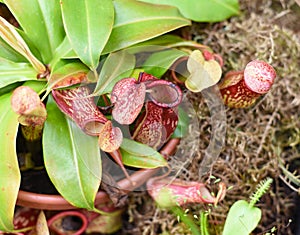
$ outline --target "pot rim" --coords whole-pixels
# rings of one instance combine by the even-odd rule
[[[16,204],[19,206],[27,207],[35,209],[48,210],[62,210],[77,209],[77,207],[73,206],[60,195],[42,194],[19,190]],[[120,188],[129,192],[142,185],[161,168],[156,168],[154,169],[142,169],[134,173],[130,176],[131,180],[136,184],[133,185],[129,180],[125,178],[119,181],[118,184]],[[160,151],[161,154],[166,158],[167,158],[175,152],[176,148],[180,141],[179,137],[169,140],[166,144]],[[96,195],[95,201],[95,205],[103,203],[110,201],[108,194],[100,189]]]

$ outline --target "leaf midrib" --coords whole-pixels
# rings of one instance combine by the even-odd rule
[[[80,171],[78,163],[79,162],[75,160],[77,159],[76,156],[77,156],[76,152],[76,148],[74,144],[75,142],[73,135],[73,132],[70,123],[72,121],[68,120],[67,121],[67,125],[70,136],[72,146],[72,150],[73,154],[72,155],[74,164],[76,169],[76,173],[78,177],[78,183],[81,195],[87,206],[89,208],[90,206],[86,198],[82,185],[82,181],[80,180],[81,178]]]
[[[48,43],[47,44],[49,47],[51,55],[51,59],[52,58],[54,50],[53,49],[50,38],[50,34],[48,33],[51,31],[47,29],[49,29],[47,24],[46,23],[45,15],[44,15],[41,7],[40,2],[41,1],[37,0],[38,4],[37,3],[40,12],[42,16],[44,28],[46,32],[47,38]]]
[[[92,53],[91,35],[90,24],[90,20],[89,22],[88,17],[85,18],[87,19],[85,19],[87,23],[87,31],[88,43],[87,48],[88,46],[88,53],[91,60],[91,64],[92,68],[95,68],[95,66]],[[86,17],[87,16],[89,15],[89,11],[87,6],[87,2],[89,1],[84,1],[84,5],[86,13]]]
[[[94,94],[101,95],[101,92],[109,85],[112,80],[112,78],[116,78],[118,76],[114,76],[118,73],[117,72],[122,65],[124,61],[126,56],[124,55],[126,54],[123,54],[122,59],[115,68],[113,72],[106,81],[102,84],[100,82],[100,87],[96,92],[95,90]]]

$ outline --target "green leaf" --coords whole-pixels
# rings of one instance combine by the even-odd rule
[[[190,25],[190,21],[186,19],[180,14],[176,8],[168,6],[159,6],[141,2],[134,0],[115,0],[114,2],[116,17],[113,29],[108,42],[104,49],[103,53],[107,53],[122,49],[158,36],[184,26]]]
[[[107,41],[112,30],[114,18],[114,9],[112,0],[102,0],[101,3],[97,0],[80,1],[74,0],[61,0],[62,13],[63,17],[64,25],[66,32],[72,47],[83,62],[94,71],[96,69],[102,51]]]
[[[83,73],[87,74],[90,70],[82,63],[78,61],[73,61],[69,62],[63,61],[58,68],[53,70],[53,74],[52,72],[48,82],[48,89],[52,89],[53,87],[54,86],[65,79],[69,77],[75,76],[81,73]],[[74,84],[65,84],[65,86],[72,85]]]
[[[199,223],[200,221],[200,227],[201,235],[209,235],[208,228],[208,213],[204,211],[200,211],[200,218]]]
[[[152,148],[148,146],[126,138],[124,138],[120,148],[122,155],[122,161],[124,165],[140,168],[153,168],[162,167],[167,165],[167,162],[161,154]]]
[[[17,157],[16,148],[16,138],[18,130],[18,116],[11,108],[11,98],[12,92],[0,96],[0,147],[1,151],[0,158],[0,175],[1,173],[0,182],[0,201],[6,203],[1,203],[0,210],[0,230],[5,231],[9,231],[13,230],[13,218],[15,206],[19,189],[21,178]],[[41,90],[46,83],[40,82],[30,82],[32,81],[24,83],[24,85],[29,86],[37,92]]]
[[[65,37],[61,44],[57,47],[55,51],[52,59],[49,64],[51,68],[54,68],[59,61],[64,58],[65,58],[66,55],[72,51],[73,51],[69,41],[67,37]]]
[[[12,84],[16,82],[23,81],[32,80],[36,80],[37,73],[31,65],[27,63],[17,63],[6,60],[2,58],[0,58],[0,88],[2,88],[8,85]]]
[[[60,194],[69,202],[76,207],[85,208],[90,210],[94,210],[94,200],[100,184],[101,176],[101,162],[100,151],[98,145],[98,141],[96,137],[88,136],[71,120],[66,117],[58,108],[52,97],[50,95],[47,105],[48,116],[44,126],[43,139],[43,146],[45,166],[51,180]]]
[[[179,43],[184,43],[188,42],[179,37],[174,35],[166,34],[167,35],[162,35],[154,38],[134,45],[128,48],[126,51],[133,54],[139,53],[152,52],[165,50],[174,47]]]
[[[34,44],[41,54],[44,63],[47,64],[51,61],[55,50],[64,38],[65,34],[63,27],[59,0],[46,1],[42,0],[24,0],[20,1],[10,0],[3,0],[13,14],[22,28],[26,35]]]
[[[195,224],[192,217],[186,213],[185,212],[182,208],[178,206],[173,206],[175,207],[171,207],[170,210],[173,214],[177,216],[178,219],[183,222],[192,233],[194,235],[205,235],[201,233],[198,226]]]
[[[0,57],[8,60],[14,62],[27,62],[27,60],[20,54],[13,49],[1,38],[0,39]]]
[[[3,18],[0,15],[0,37],[9,45],[15,50],[26,58],[32,65],[38,73],[42,73],[46,71],[46,69],[44,65],[34,56],[30,50],[30,49],[25,41],[18,32],[13,25],[12,25]]]
[[[10,92],[19,86],[22,85],[22,82],[17,82],[6,86],[2,88],[0,88],[0,96],[1,96],[9,92]]]
[[[45,81],[41,81],[37,80],[38,81],[28,81],[22,84],[25,86],[28,86],[38,93],[42,93],[40,92],[43,91],[46,85],[46,82]]]
[[[0,170],[1,174],[0,181],[0,201],[2,202],[0,208],[0,230],[6,231],[10,231],[14,229],[13,222],[13,218],[15,205],[19,189],[20,182],[21,178],[17,159],[16,150],[16,139],[18,127],[18,115],[12,111],[10,103],[11,93],[4,95],[0,97],[0,146],[1,151],[0,158]]]
[[[247,202],[243,200],[239,200],[232,205],[229,211],[226,219],[224,228],[223,233],[223,235],[248,235],[255,229],[259,222],[261,218],[261,211],[259,208],[255,207],[251,207]]]
[[[178,112],[178,123],[176,128],[174,132],[171,137],[174,138],[182,138],[186,136],[187,135],[190,122],[190,119],[187,112],[182,108],[179,105]]]
[[[160,46],[167,46],[178,43],[184,42],[186,41],[182,38],[178,36],[169,34],[165,34],[167,35],[162,35],[146,41],[139,43],[133,46],[139,47],[140,46],[151,46],[155,45]]]
[[[215,22],[222,21],[234,15],[239,15],[239,5],[238,0],[191,0],[187,1],[177,0],[139,0],[145,2],[156,4],[164,4],[177,7],[180,11],[185,17],[194,21],[203,22]]]
[[[65,37],[61,44],[58,46],[54,53],[54,55],[50,63],[49,62],[50,67],[53,70],[58,63],[64,59],[79,59],[79,58],[75,51],[73,50],[68,38],[69,37]]]
[[[143,67],[145,72],[151,74],[156,77],[160,78],[163,74],[167,72],[167,71],[176,60],[184,56],[185,56],[189,55],[185,52],[180,50],[174,49],[170,49],[168,50],[160,51],[152,54],[144,63],[142,67]]]
[[[127,51],[123,50],[118,52],[117,52],[109,54],[109,55],[106,59],[101,70],[97,84],[94,90],[94,94],[96,95],[100,95],[111,92],[116,82],[118,82],[120,79],[128,77],[132,72],[135,66],[135,56],[126,52]]]

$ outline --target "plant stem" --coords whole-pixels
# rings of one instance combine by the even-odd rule
[[[256,190],[250,197],[251,201],[250,199],[249,207],[254,207],[254,206],[259,200],[267,191],[270,187],[273,181],[273,179],[269,177],[264,180],[260,182],[261,183],[257,186]]]
[[[207,229],[207,214],[205,212],[201,211],[200,214],[200,225],[201,235],[209,235],[209,233]]]
[[[194,235],[201,235],[201,234],[198,227],[194,222],[180,207],[176,206],[175,207],[171,207],[170,209],[175,215],[179,216],[180,220],[187,226]]]

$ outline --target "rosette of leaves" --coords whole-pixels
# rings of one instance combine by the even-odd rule
[[[60,94],[76,84],[95,84],[93,95],[107,94],[111,91],[115,83],[122,78],[130,76],[135,66],[135,58],[133,54],[120,53],[117,59],[118,63],[113,71],[102,69],[100,75],[98,69],[100,63],[106,59],[115,60],[114,53],[119,50],[150,39],[173,30],[190,24],[189,20],[183,17],[175,7],[167,6],[160,6],[134,1],[115,0],[117,1],[105,0],[100,2],[95,0],[85,1],[64,0],[60,1],[30,1],[26,0],[18,1],[5,0],[1,2],[6,5],[17,21],[16,25],[12,25],[4,18],[0,17],[0,118],[1,122],[0,129],[1,149],[0,162],[0,200],[7,203],[1,204],[0,215],[0,231],[14,231],[13,220],[14,210],[21,179],[16,149],[16,139],[20,125],[19,121],[23,118],[22,126],[29,125],[28,117],[37,116],[44,121],[38,125],[43,127],[42,137],[44,162],[48,174],[59,193],[74,206],[95,211],[94,200],[100,184],[101,176],[101,159],[97,137],[90,135],[89,131],[94,129],[85,122],[80,126],[67,116],[58,104],[58,99],[54,99],[54,93],[60,90]],[[13,92],[16,88],[21,87],[34,93],[35,98],[39,97],[36,108],[29,112],[21,113],[15,112],[11,105]],[[85,96],[87,91],[82,85],[78,88]],[[108,118],[96,116],[102,121]],[[73,97],[69,100],[75,102],[77,98]],[[105,125],[108,130],[111,125]]]
[[[0,168],[0,200],[4,202],[0,207],[0,230],[10,232],[14,230],[13,222],[14,210],[21,178],[16,149],[16,139],[20,128],[30,132],[28,141],[42,137],[43,156],[47,173],[59,193],[74,206],[96,211],[94,200],[100,184],[102,172],[99,147],[114,147],[108,151],[114,151],[121,144],[120,150],[126,157],[120,160],[118,154],[114,155],[121,165],[125,163],[132,166],[153,168],[166,164],[162,156],[153,148],[121,136],[119,129],[114,127],[110,115],[105,116],[98,110],[97,103],[93,103],[95,97],[100,97],[106,106],[115,85],[123,78],[135,77],[137,64],[135,54],[139,50],[134,48],[143,45],[181,46],[182,40],[177,37],[157,37],[170,31],[190,24],[189,16],[185,18],[176,6],[156,5],[133,0],[96,0],[82,1],[70,0],[38,1],[20,0],[22,1],[4,0],[0,4],[5,4],[17,22],[13,25],[0,16],[0,137],[1,141]],[[160,78],[174,61],[186,53],[179,51],[165,52],[161,50],[145,62],[143,70]],[[155,108],[165,115],[165,108],[175,109],[171,101],[166,108],[159,98],[148,95],[149,100],[160,108],[149,104],[140,118],[147,121],[149,110]],[[90,113],[87,119],[82,119],[81,113],[71,114],[78,107],[77,100],[86,100],[90,106],[85,110]],[[163,58],[167,52],[167,61],[156,69],[151,62],[156,57]],[[138,81],[141,87],[154,90],[153,82]],[[114,140],[112,143],[101,142],[99,136]],[[25,109],[15,106],[23,98]],[[152,161],[138,161],[145,155],[150,157]],[[145,132],[137,131],[134,136],[143,136]],[[181,122],[182,113],[179,108],[179,127]],[[129,54],[121,49],[133,48]],[[165,139],[170,138],[170,133],[166,131]],[[141,123],[138,130],[144,130]],[[225,13],[224,19],[230,16]],[[234,10],[230,15],[238,13]],[[153,147],[161,145],[157,142]],[[24,97],[19,89],[25,93]],[[34,99],[34,106],[30,103]]]

